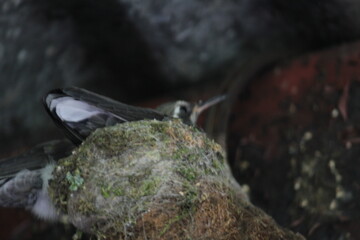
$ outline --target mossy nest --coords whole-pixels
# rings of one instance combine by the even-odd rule
[[[210,139],[201,131],[195,127],[185,125],[179,120],[159,121],[147,120],[121,124],[95,131],[72,155],[59,161],[49,185],[49,192],[56,205],[78,229],[93,234],[99,239],[241,239],[301,239],[301,237],[279,227],[271,218],[250,204],[238,185],[233,182],[221,147]]]

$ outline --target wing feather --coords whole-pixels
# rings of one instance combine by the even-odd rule
[[[67,140],[54,140],[38,145],[27,152],[19,156],[11,157],[0,160],[0,186],[9,178],[13,177],[19,172],[25,169],[32,170],[36,170],[45,167],[49,162],[56,161],[62,158],[69,156],[75,147],[76,146]]]
[[[163,120],[167,116],[152,109],[131,106],[80,88],[71,87],[71,88],[56,89],[51,91],[45,96],[43,100],[46,109],[57,125],[64,130],[66,135],[77,145],[81,143],[89,134],[98,128],[114,125],[119,123],[149,119]]]

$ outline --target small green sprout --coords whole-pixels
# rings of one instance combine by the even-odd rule
[[[80,171],[77,169],[76,169],[73,176],[70,172],[67,172],[66,177],[67,180],[70,184],[69,190],[72,191],[77,191],[82,184],[84,183],[84,179],[80,176]]]

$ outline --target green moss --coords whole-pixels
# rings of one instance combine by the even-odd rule
[[[70,185],[69,188],[70,191],[77,191],[82,184],[83,186],[84,181],[85,180],[81,177],[80,172],[77,168],[74,172],[74,175],[69,172],[66,173],[66,179]]]
[[[215,159],[212,161],[212,166],[213,166],[215,170],[220,171],[224,169],[224,164],[219,161]]]
[[[80,199],[79,200],[77,204],[77,209],[79,212],[80,213],[84,215],[90,215],[95,213],[96,212],[96,208],[92,203],[92,201],[91,201],[85,197]]]
[[[190,166],[189,167],[185,166],[181,166],[177,168],[177,170],[181,176],[183,176],[186,180],[190,182],[194,182],[197,178],[199,175],[199,173],[194,167]]]
[[[190,149],[183,147],[182,148],[178,148],[172,155],[172,158],[176,160],[181,160],[185,158],[186,158],[186,156],[190,154]]]
[[[101,188],[101,193],[104,198],[108,198],[112,195],[111,192],[112,194],[111,189],[112,191],[111,186],[104,186],[102,187]]]
[[[138,199],[139,198],[145,196],[153,195],[157,191],[159,183],[161,182],[161,179],[158,177],[153,177],[150,179],[148,179],[141,182],[143,184],[137,188],[133,188],[131,194],[130,194],[132,198]]]
[[[149,129],[151,129],[151,133],[154,134],[162,133],[167,132],[165,131],[169,128],[167,127],[169,126],[162,124],[162,122],[152,122],[148,125],[152,128]]]
[[[188,182],[184,182],[183,186],[183,190],[184,200],[182,206],[183,211],[186,212],[193,212],[196,207],[196,206],[200,199],[199,198],[199,192],[196,186],[195,185]]]
[[[158,185],[160,183],[160,179],[158,178],[153,178],[155,179],[147,180],[143,181],[143,183],[140,188],[140,196],[146,196],[151,195],[155,193]]]
[[[112,193],[116,196],[124,196],[125,195],[125,191],[120,187],[112,189]]]
[[[151,169],[147,168],[148,169],[143,169],[141,174],[135,174],[128,177],[128,181],[134,189],[139,187],[138,184],[141,183],[142,180],[147,179],[151,176]]]
[[[192,154],[188,154],[187,157],[188,162],[193,162],[191,163],[198,162],[199,158],[199,155],[194,153],[190,153]]]

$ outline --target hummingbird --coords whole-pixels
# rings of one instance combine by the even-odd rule
[[[220,96],[212,98],[204,102],[200,101],[196,103],[192,103],[181,100],[163,104],[154,109],[138,107],[125,104],[81,88],[71,87],[52,90],[44,96],[43,101],[46,110],[55,123],[65,132],[67,139],[50,141],[39,145],[22,155],[8,158],[0,160],[0,207],[21,207],[31,210],[37,217],[47,220],[58,220],[59,214],[52,203],[47,191],[48,182],[52,177],[52,173],[58,160],[69,156],[74,149],[79,145],[96,129],[123,123],[130,121],[135,121],[147,119],[151,120],[155,119],[161,121],[174,118],[179,118],[186,124],[195,125],[200,114],[208,108],[224,100],[226,96]]]
[[[57,125],[64,130],[67,137],[77,145],[78,145],[92,132],[96,129],[121,123],[131,121],[135,121],[147,119],[151,120],[155,119],[160,121],[172,118],[180,118],[186,124],[195,125],[200,114],[208,108],[224,100],[225,96],[223,95],[212,98],[204,102],[192,103],[180,100],[173,102],[163,104],[154,109],[145,108],[128,105],[80,88],[71,87],[71,88],[56,89],[51,91],[44,97],[43,102],[47,111]]]
[[[156,107],[156,110],[168,116],[170,116],[174,118],[179,118],[186,124],[191,125],[195,125],[197,121],[200,114],[204,111],[210,107],[215,105],[220,102],[225,100],[225,95],[221,95],[212,98],[204,102],[200,100],[199,102],[195,103],[191,103],[186,101],[180,100],[163,104]]]

